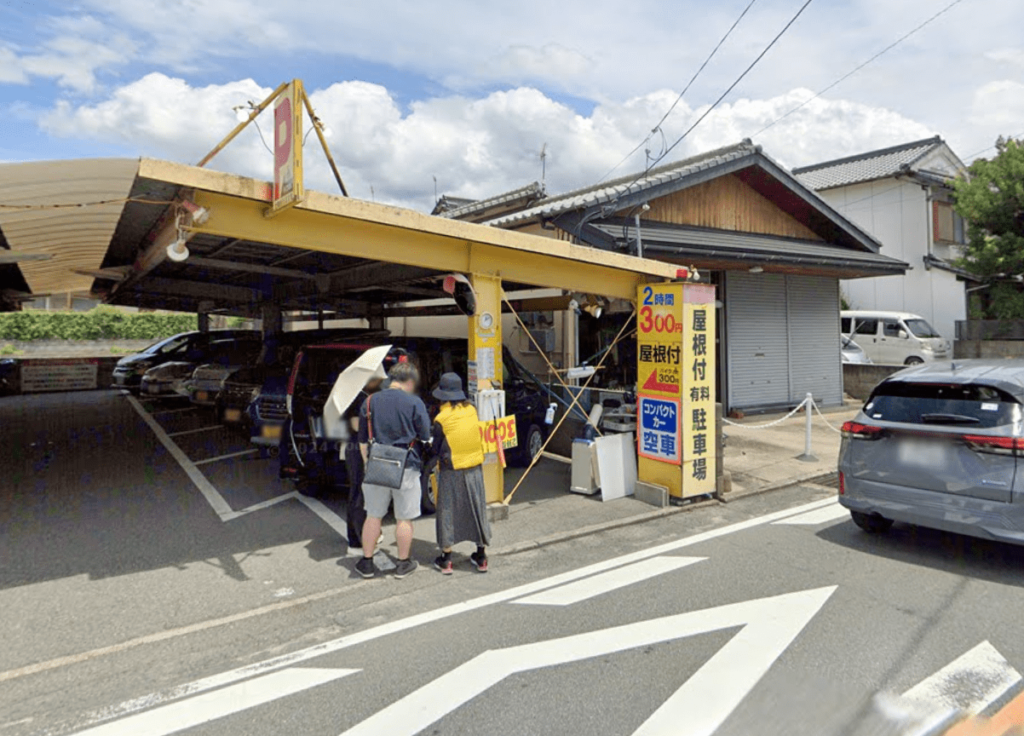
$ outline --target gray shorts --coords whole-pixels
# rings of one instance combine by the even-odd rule
[[[386,515],[389,505],[393,500],[395,509],[395,519],[400,520],[410,520],[418,518],[421,514],[421,500],[420,469],[407,469],[403,473],[402,487],[398,489],[393,489],[364,482],[362,487],[364,498],[364,508],[369,517],[381,519]]]

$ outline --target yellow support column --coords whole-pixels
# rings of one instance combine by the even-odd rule
[[[467,379],[469,393],[475,394],[479,390],[504,388],[503,379],[501,320],[502,312],[501,307],[502,289],[500,276],[473,273],[470,278],[476,297],[476,314],[468,318],[469,356],[469,367]],[[504,473],[501,465],[496,458],[488,457],[483,468],[486,491],[487,503],[500,503],[504,496]]]

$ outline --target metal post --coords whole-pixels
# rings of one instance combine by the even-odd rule
[[[807,393],[804,401],[805,421],[805,447],[804,452],[795,459],[806,462],[817,462],[818,458],[813,455],[811,446],[812,426],[813,398],[812,393]]]

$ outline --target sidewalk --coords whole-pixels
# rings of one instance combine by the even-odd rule
[[[569,493],[570,465],[544,458],[540,461],[511,501],[507,519],[492,523],[494,553],[508,554],[613,528],[646,521],[685,511],[693,506],[674,506],[655,508],[629,497],[604,503],[597,496],[586,496]],[[725,469],[732,475],[732,488],[726,499],[792,485],[835,472],[841,435],[828,427],[817,413],[813,418],[812,447],[816,462],[806,462],[795,459],[804,451],[805,419],[801,412],[777,425],[763,429],[757,427],[785,415],[763,415],[740,420],[740,426],[726,425]],[[431,554],[436,547],[435,525],[433,516],[421,518],[415,525],[415,553]],[[857,412],[856,405],[824,411],[827,421],[837,429]],[[523,469],[511,468],[506,473],[506,494],[512,489],[523,473]],[[393,528],[385,531],[385,550],[393,556],[395,552]],[[468,543],[456,546],[456,554],[468,554],[473,548]]]

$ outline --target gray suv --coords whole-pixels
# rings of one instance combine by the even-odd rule
[[[1024,371],[1024,360],[965,360],[921,365],[898,372],[880,383],[855,419],[845,423],[839,461],[840,503],[851,511],[854,522],[867,532],[885,532],[896,521],[989,539],[1024,544]]]

